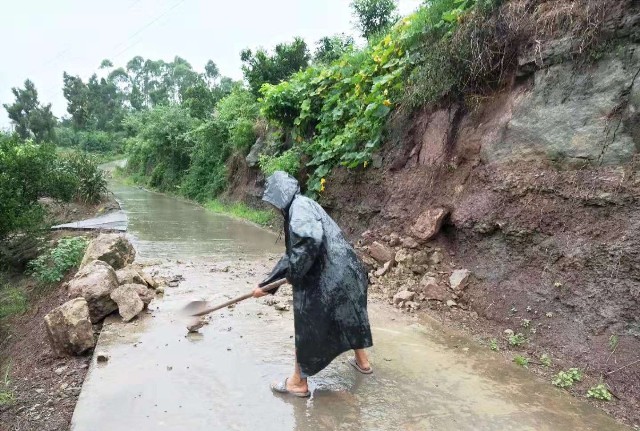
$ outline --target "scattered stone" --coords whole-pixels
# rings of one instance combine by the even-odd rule
[[[81,298],[77,298],[67,302],[53,310],[44,317],[48,338],[52,348],[56,354],[61,356],[69,354],[75,355],[79,355],[95,346],[95,342],[92,325],[89,319],[89,310],[86,299]]]
[[[158,285],[155,289],[156,294],[161,295],[163,295],[165,292],[165,287],[162,285]]]
[[[129,284],[145,284],[145,281],[140,273],[130,265],[126,267],[118,270],[117,269],[116,274],[117,278],[120,285]]]
[[[454,270],[450,277],[450,285],[453,290],[460,290],[465,288],[468,281],[470,275],[470,271],[466,269],[460,269],[458,270]]]
[[[401,244],[401,241],[399,235],[395,233],[393,233],[389,235],[389,238],[388,243],[390,247],[395,247]]]
[[[409,264],[412,259],[412,255],[411,254],[408,250],[402,248],[396,252],[395,257],[395,261],[399,263]]]
[[[430,261],[431,264],[436,265],[440,264],[443,260],[443,255],[441,251],[440,250],[436,250],[431,254]]]
[[[120,287],[125,287],[130,288],[136,291],[138,295],[143,302],[146,307],[152,300],[155,296],[154,290],[148,288],[146,284],[126,284]]]
[[[414,238],[410,237],[406,237],[401,240],[401,246],[405,248],[414,249],[415,249],[419,248],[419,244]]]
[[[86,301],[88,305],[90,318],[92,323],[96,323],[117,309],[117,305],[110,297],[111,292],[118,287],[118,282],[116,274],[112,267],[103,261],[96,260],[85,265],[68,284],[68,293],[71,298],[83,297]]]
[[[375,276],[377,277],[381,277],[388,273],[389,270],[392,266],[393,261],[389,261],[385,263],[383,267],[379,269],[375,272]]]
[[[35,389],[35,392],[39,394],[43,394],[45,391],[44,389],[38,388],[39,389]]]
[[[289,311],[290,309],[289,303],[279,302],[274,305],[274,308],[279,311]]]
[[[199,331],[204,325],[208,323],[206,319],[204,318],[199,318],[189,325],[187,327],[189,333],[194,333]]]
[[[144,302],[141,300],[136,288],[132,285],[125,285],[117,288],[111,293],[111,297],[117,304],[118,311],[124,322],[128,322],[138,315],[144,308]]]
[[[453,307],[457,306],[457,303],[455,301],[451,300],[447,300],[446,303],[447,306],[449,307]]]
[[[411,228],[411,232],[415,238],[419,241],[425,242],[436,236],[440,229],[445,218],[448,214],[448,210],[441,208],[434,209],[430,209],[422,213],[417,219],[415,223]]]
[[[118,234],[101,234],[91,242],[86,251],[80,266],[83,267],[93,261],[96,260],[104,261],[116,270],[121,269],[133,262],[135,255],[135,250],[130,242],[126,239],[124,235]]]
[[[96,355],[96,361],[99,363],[103,363],[108,362],[109,358],[109,356],[107,353],[103,352],[98,352]]]
[[[446,301],[449,295],[448,289],[443,285],[438,283],[437,278],[426,275],[421,281],[420,284],[420,290],[424,295],[426,299],[430,299],[435,300],[442,302]]]
[[[420,308],[420,304],[416,302],[412,301],[407,301],[405,304],[406,307],[411,310],[417,310]]]
[[[54,372],[56,375],[60,375],[69,368],[66,366],[62,366],[60,367],[55,369]]]
[[[384,245],[376,241],[371,244],[368,248],[368,252],[371,257],[380,263],[384,263],[390,261],[394,259],[394,255],[393,251]]]
[[[408,301],[412,301],[415,297],[415,293],[407,290],[403,290],[396,293],[393,297],[393,301],[394,305],[401,305]]]
[[[510,336],[514,335],[514,331],[510,329],[508,329],[504,330],[505,337],[506,336]]]

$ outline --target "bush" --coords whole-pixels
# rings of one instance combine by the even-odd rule
[[[29,263],[29,268],[35,278],[44,283],[52,283],[61,281],[69,270],[79,264],[89,241],[83,237],[71,237],[69,238],[63,238],[59,240],[57,246],[47,251]]]
[[[295,149],[290,149],[277,156],[261,155],[259,161],[260,168],[265,175],[270,175],[277,171],[284,171],[295,177],[297,175],[300,168],[300,153]]]
[[[77,201],[87,204],[94,204],[100,202],[103,196],[107,191],[107,183],[103,173],[91,157],[85,154],[77,153],[69,153],[61,158],[60,163],[60,168],[63,173],[62,177],[69,178],[72,194]]]
[[[552,381],[552,384],[558,387],[563,388],[571,387],[574,382],[582,380],[583,375],[581,370],[577,368],[572,368],[566,371],[561,371],[556,375]]]

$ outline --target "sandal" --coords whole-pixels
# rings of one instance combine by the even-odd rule
[[[353,366],[356,370],[363,374],[372,374],[374,370],[370,367],[366,368],[361,368],[354,357],[352,357],[348,359],[348,363]]]
[[[277,383],[272,383],[270,386],[273,391],[282,394],[287,394],[292,395],[296,397],[305,398],[310,396],[310,391],[302,392],[297,392],[291,391],[287,389],[287,384],[288,378],[285,378],[284,381]]]

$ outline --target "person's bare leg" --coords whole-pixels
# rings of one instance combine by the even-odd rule
[[[359,367],[365,370],[370,368],[370,365],[367,354],[365,350],[366,349],[354,349],[355,358],[357,363]]]
[[[301,377],[301,371],[299,365],[296,360],[293,374],[287,379],[287,389],[292,392],[302,392],[300,393],[308,392],[308,388],[307,379]]]

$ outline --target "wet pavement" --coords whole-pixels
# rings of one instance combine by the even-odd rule
[[[346,354],[309,381],[313,394],[309,400],[272,395],[268,383],[290,373],[293,354],[292,311],[278,311],[261,300],[247,300],[233,308],[214,313],[199,334],[187,335],[186,323],[177,313],[187,301],[203,299],[221,302],[249,290],[275,262],[268,258],[282,246],[274,244],[275,236],[256,227],[205,212],[198,207],[160,195],[122,186],[114,190],[130,216],[130,230],[141,261],[150,260],[161,275],[183,275],[184,281],[151,304],[149,312],[133,323],[123,324],[114,316],[105,324],[96,351],[108,353],[110,360],[104,364],[91,363],[72,421],[73,431],[129,430],[370,430],[456,430],[547,431],[566,430],[628,430],[600,411],[545,382],[538,381],[527,371],[505,361],[502,356],[444,329],[436,323],[401,314],[385,305],[372,304],[370,310],[375,344],[370,353],[375,372],[370,376],[361,375],[345,363]],[[285,288],[277,295],[285,302],[288,298]]]
[[[113,231],[118,231],[123,232],[127,230],[128,219],[125,211],[119,210],[121,211],[116,211],[97,217],[69,223],[52,226],[51,230],[59,230],[63,229],[70,230],[90,230]]]

